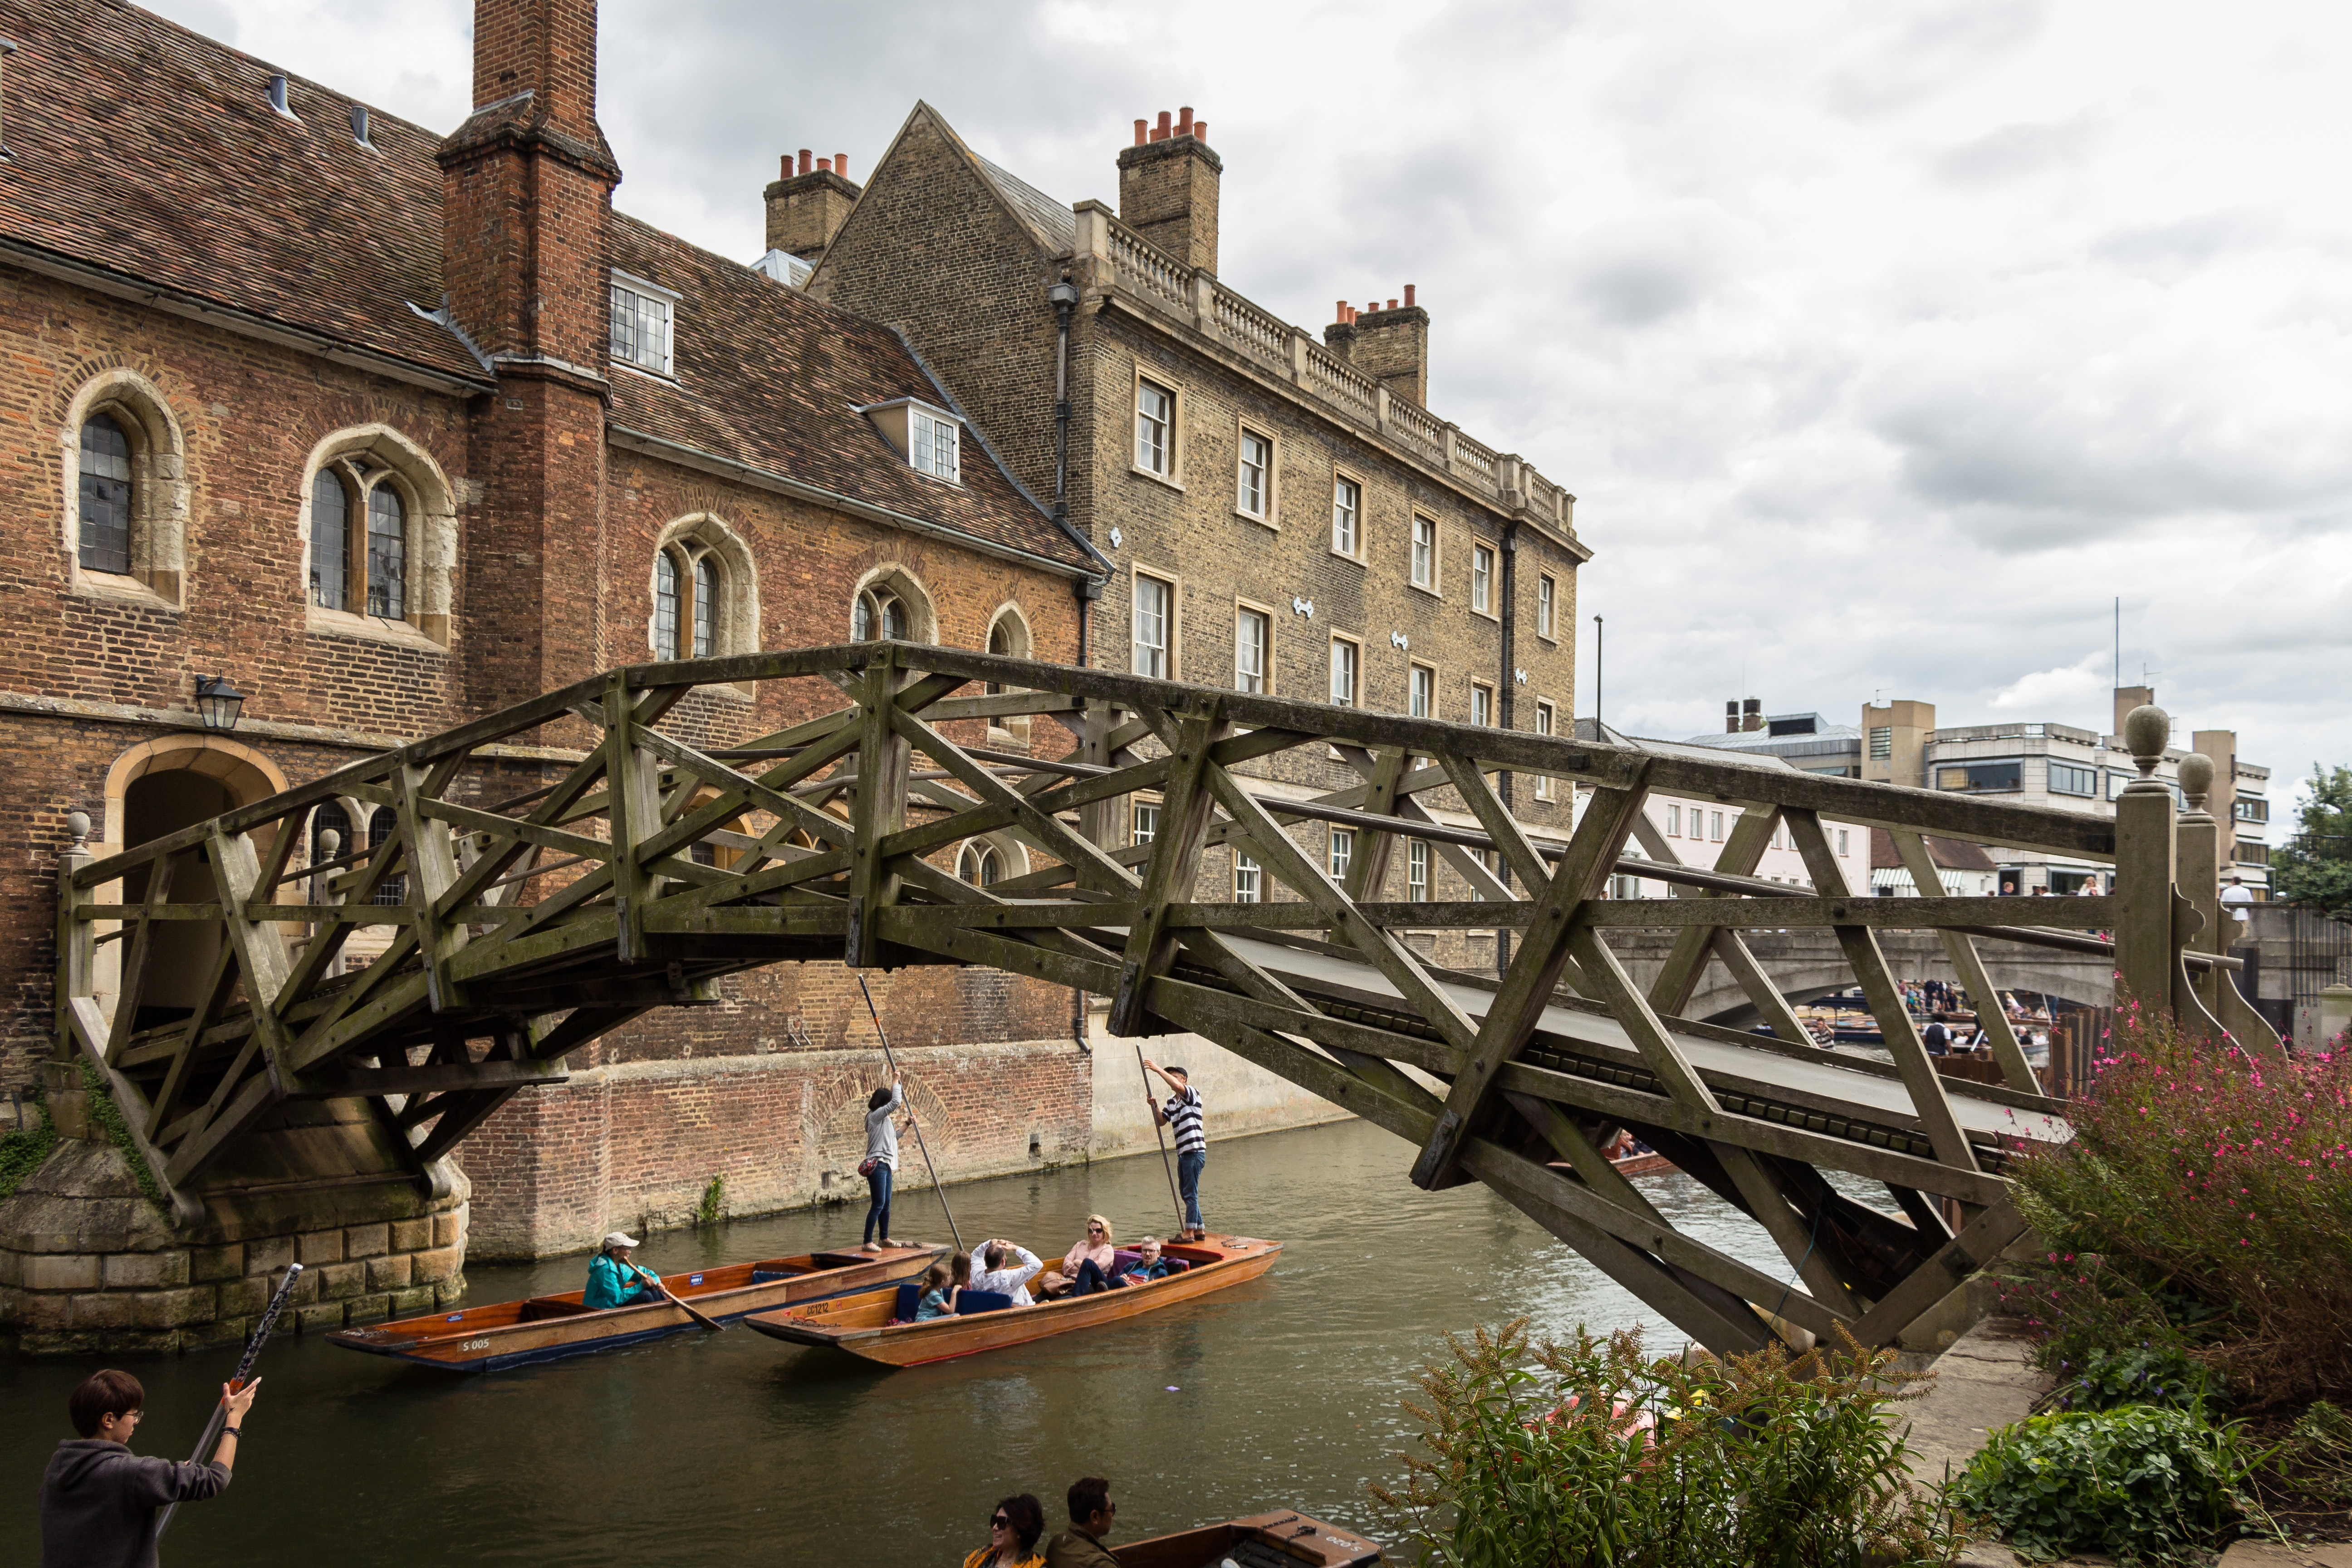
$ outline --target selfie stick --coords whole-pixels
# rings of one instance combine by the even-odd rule
[[[231,1393],[242,1390],[259,1353],[303,1268],[301,1263],[289,1264],[278,1289],[268,1302],[228,1384]],[[227,1421],[226,1400],[215,1405],[212,1416],[191,1458],[191,1463],[204,1463]],[[172,1520],[179,1505],[175,1500],[161,1512],[154,1531],[158,1539]]]

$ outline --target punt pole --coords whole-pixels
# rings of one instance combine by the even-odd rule
[[[907,1114],[947,1219],[958,1251],[964,1251],[960,1233],[921,1131],[909,1100],[907,1104]],[[895,1079],[898,1075],[894,1056],[862,972],[859,975],[860,985],[886,1056],[886,1061]]]

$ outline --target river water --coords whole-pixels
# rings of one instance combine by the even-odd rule
[[[1648,1319],[1655,1349],[1677,1348],[1683,1336],[1482,1185],[1423,1194],[1405,1179],[1413,1150],[1368,1123],[1346,1122],[1213,1144],[1202,1193],[1211,1227],[1283,1239],[1285,1253],[1263,1279],[1121,1325],[916,1369],[872,1370],[836,1352],[792,1348],[741,1328],[682,1333],[632,1349],[467,1379],[338,1350],[316,1336],[273,1341],[231,1490],[179,1514],[163,1554],[173,1568],[303,1563],[346,1568],[517,1563],[656,1568],[690,1563],[955,1564],[980,1544],[997,1498],[1031,1490],[1062,1528],[1061,1493],[1080,1474],[1109,1477],[1119,1509],[1115,1542],[1289,1506],[1381,1537],[1364,1484],[1394,1479],[1415,1428],[1400,1406],[1446,1332],[1528,1314],[1539,1333],[1612,1330]],[[1168,1227],[1171,1199],[1160,1160],[1147,1156],[950,1187],[966,1240],[1002,1234],[1054,1257],[1100,1211],[1125,1238]],[[0,1563],[37,1561],[34,1496],[73,1384],[99,1363],[0,1362]],[[660,1271],[856,1244],[863,1205],[651,1237],[639,1260]],[[228,1347],[173,1360],[127,1363],[149,1390],[138,1450],[184,1458],[236,1352]],[[1776,1275],[1789,1272],[1761,1231],[1684,1176],[1643,1178],[1651,1200],[1687,1232]],[[468,1269],[469,1301],[491,1301],[578,1286],[584,1258]],[[907,1180],[897,1207],[902,1235],[947,1240],[937,1199]]]

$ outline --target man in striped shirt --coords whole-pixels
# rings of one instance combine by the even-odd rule
[[[1185,1230],[1178,1239],[1198,1241],[1206,1238],[1199,1199],[1199,1182],[1206,1162],[1206,1142],[1202,1126],[1202,1105],[1199,1094],[1189,1087],[1189,1076],[1183,1067],[1163,1067],[1146,1058],[1143,1064],[1150,1072],[1158,1074],[1172,1092],[1163,1103],[1153,1099],[1147,1083],[1147,1100],[1151,1103],[1157,1123],[1171,1126],[1176,1134],[1178,1180],[1185,1210]]]

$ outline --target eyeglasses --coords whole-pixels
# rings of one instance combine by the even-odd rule
[[[1089,1232],[1100,1233],[1104,1227],[1098,1225],[1089,1225],[1087,1228]]]
[[[992,1520],[992,1529],[1012,1529],[1011,1522],[1007,1516],[998,1512]]]

